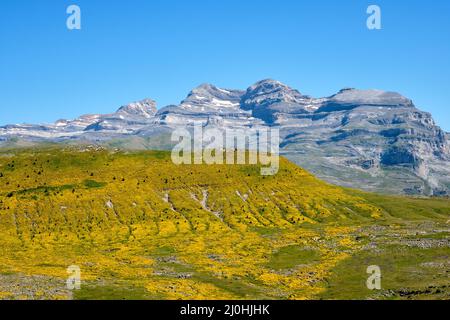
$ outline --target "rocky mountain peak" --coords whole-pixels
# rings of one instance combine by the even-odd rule
[[[122,114],[147,118],[151,118],[152,117],[156,114],[157,110],[155,101],[151,99],[145,99],[143,100],[131,103],[127,105],[123,106],[117,110],[116,114]]]
[[[339,94],[349,91],[357,90],[356,88],[348,87],[342,89],[337,93]]]
[[[241,103],[243,109],[250,110],[276,103],[302,104],[305,98],[298,90],[293,89],[286,85],[278,81],[270,79],[266,79],[258,82],[248,88],[245,94],[242,98]]]
[[[409,99],[396,92],[390,92],[379,90],[364,90],[352,89],[348,88],[340,91],[336,95],[332,96],[330,100],[335,102],[356,104],[365,105],[377,105],[391,107],[414,107],[413,102]]]
[[[271,79],[265,79],[257,82],[253,85],[248,88],[247,91],[253,91],[260,92],[262,91],[267,93],[271,91],[284,90],[292,90],[290,87],[277,80]]]
[[[239,90],[222,89],[210,84],[202,84],[191,91],[188,95],[186,99],[181,102],[181,106],[193,107],[198,106],[210,108],[237,107],[239,107],[239,103],[242,96],[244,92]]]

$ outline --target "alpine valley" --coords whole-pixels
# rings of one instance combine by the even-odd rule
[[[229,128],[236,129],[266,126],[280,129],[281,140],[280,150],[285,157],[324,180],[337,185],[382,193],[443,196],[450,194],[450,135],[439,128],[429,113],[419,110],[411,100],[397,93],[374,90],[343,89],[334,95],[324,98],[313,98],[275,80],[262,80],[244,90],[228,90],[205,84],[193,89],[179,105],[172,105],[157,109],[155,100],[147,99],[121,107],[115,113],[85,115],[73,120],[59,120],[52,124],[29,124],[0,126],[0,147],[5,149],[41,145],[56,144],[82,145],[86,144],[130,150],[156,149],[169,150],[175,145],[170,139],[174,129],[200,122],[206,127]]]

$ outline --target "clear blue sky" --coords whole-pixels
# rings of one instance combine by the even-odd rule
[[[397,91],[413,99],[421,109],[431,112],[438,124],[450,132],[450,0],[372,0],[309,0],[259,0],[109,0],[0,0],[0,124],[26,122],[31,123],[50,122],[60,118],[73,118],[85,113],[108,113],[116,110],[120,105],[147,97],[155,99],[160,107],[180,102],[194,86],[207,82],[228,88],[245,88],[262,78],[274,78],[313,96],[329,96],[344,87],[373,88]],[[66,27],[66,7],[71,4],[80,5],[82,12],[82,31],[69,31]],[[382,31],[369,31],[366,27],[366,10],[369,4],[378,4],[382,10]]]

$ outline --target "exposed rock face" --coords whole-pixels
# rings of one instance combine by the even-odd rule
[[[156,102],[150,99],[146,99],[141,101],[132,103],[128,105],[124,106],[123,106],[116,112],[118,115],[131,116],[150,118],[154,116],[157,113]]]
[[[351,109],[363,106],[400,108],[403,107],[413,107],[413,102],[397,93],[391,92],[386,92],[378,90],[359,90],[351,88],[342,90],[325,101],[317,112],[328,112],[346,110],[351,110]]]
[[[300,92],[285,85],[280,82],[268,79],[270,80],[263,80],[248,88],[244,96],[242,96],[241,103],[243,109],[252,110],[262,107],[266,107],[275,104],[283,103],[290,104],[301,104],[309,97],[304,97]]]
[[[284,132],[288,132],[283,142],[284,150],[291,153],[292,158],[328,181],[351,187],[356,187],[374,191],[411,193],[410,190],[422,190],[423,194],[442,194],[449,191],[449,181],[447,177],[450,172],[449,162],[448,141],[445,134],[434,122],[430,114],[418,110],[410,100],[398,94],[371,90],[365,91],[346,89],[336,95],[322,101],[322,106],[311,114],[306,115],[294,122],[290,119],[279,121]]]
[[[261,119],[267,123],[272,124],[274,123],[282,117],[295,117],[295,115],[307,113],[314,111],[318,108],[319,102],[307,96],[302,95],[299,91],[293,89],[277,81],[271,80],[263,80],[248,88],[246,92],[242,97],[241,102],[241,107],[245,110],[251,110],[254,116]]]
[[[248,128],[260,126],[269,126],[279,128],[282,137],[281,150],[286,156],[327,181],[341,185],[373,191],[396,193],[445,195],[450,193],[450,135],[442,131],[435,123],[431,115],[416,108],[411,100],[397,93],[372,90],[343,89],[331,97],[315,99],[277,81],[268,79],[258,82],[245,91],[222,89],[206,83],[194,89],[179,105],[165,107],[157,111],[155,101],[147,99],[124,106],[114,113],[105,115],[86,115],[74,120],[61,120],[49,125],[11,125],[0,127],[0,145],[16,140],[25,141],[93,141],[100,143],[120,139],[123,147],[134,147],[137,139],[145,138],[147,142],[143,147],[153,148],[159,145],[148,142],[169,134],[175,128],[201,122],[206,126],[225,128]]]
[[[184,100],[177,106],[170,106],[160,109],[156,115],[155,119],[158,124],[167,126],[188,125],[198,122],[202,122],[208,124],[219,124],[225,127],[247,127],[263,123],[253,117],[251,112],[242,109],[240,105],[241,98],[244,93],[243,91],[235,90],[221,89],[209,84],[203,84],[190,92],[185,100]]]
[[[197,108],[204,110],[205,108],[216,109],[221,110],[229,108],[240,108],[240,100],[243,92],[238,90],[231,90],[221,89],[209,84],[203,84],[190,92],[186,99],[181,102],[181,106],[194,109]]]

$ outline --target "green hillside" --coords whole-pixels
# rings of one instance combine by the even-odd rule
[[[50,148],[3,150],[0,154],[0,298],[7,299],[346,299],[449,299],[450,295],[448,276],[450,272],[450,201],[446,199],[420,199],[382,196],[333,186],[322,182],[285,159],[281,159],[279,173],[274,176],[261,177],[258,165],[173,165],[169,152],[123,152],[92,148]],[[371,291],[366,287],[366,268],[371,265],[379,265],[382,271],[382,289]],[[66,288],[67,268],[72,265],[80,266],[82,278],[81,289],[72,291]]]

